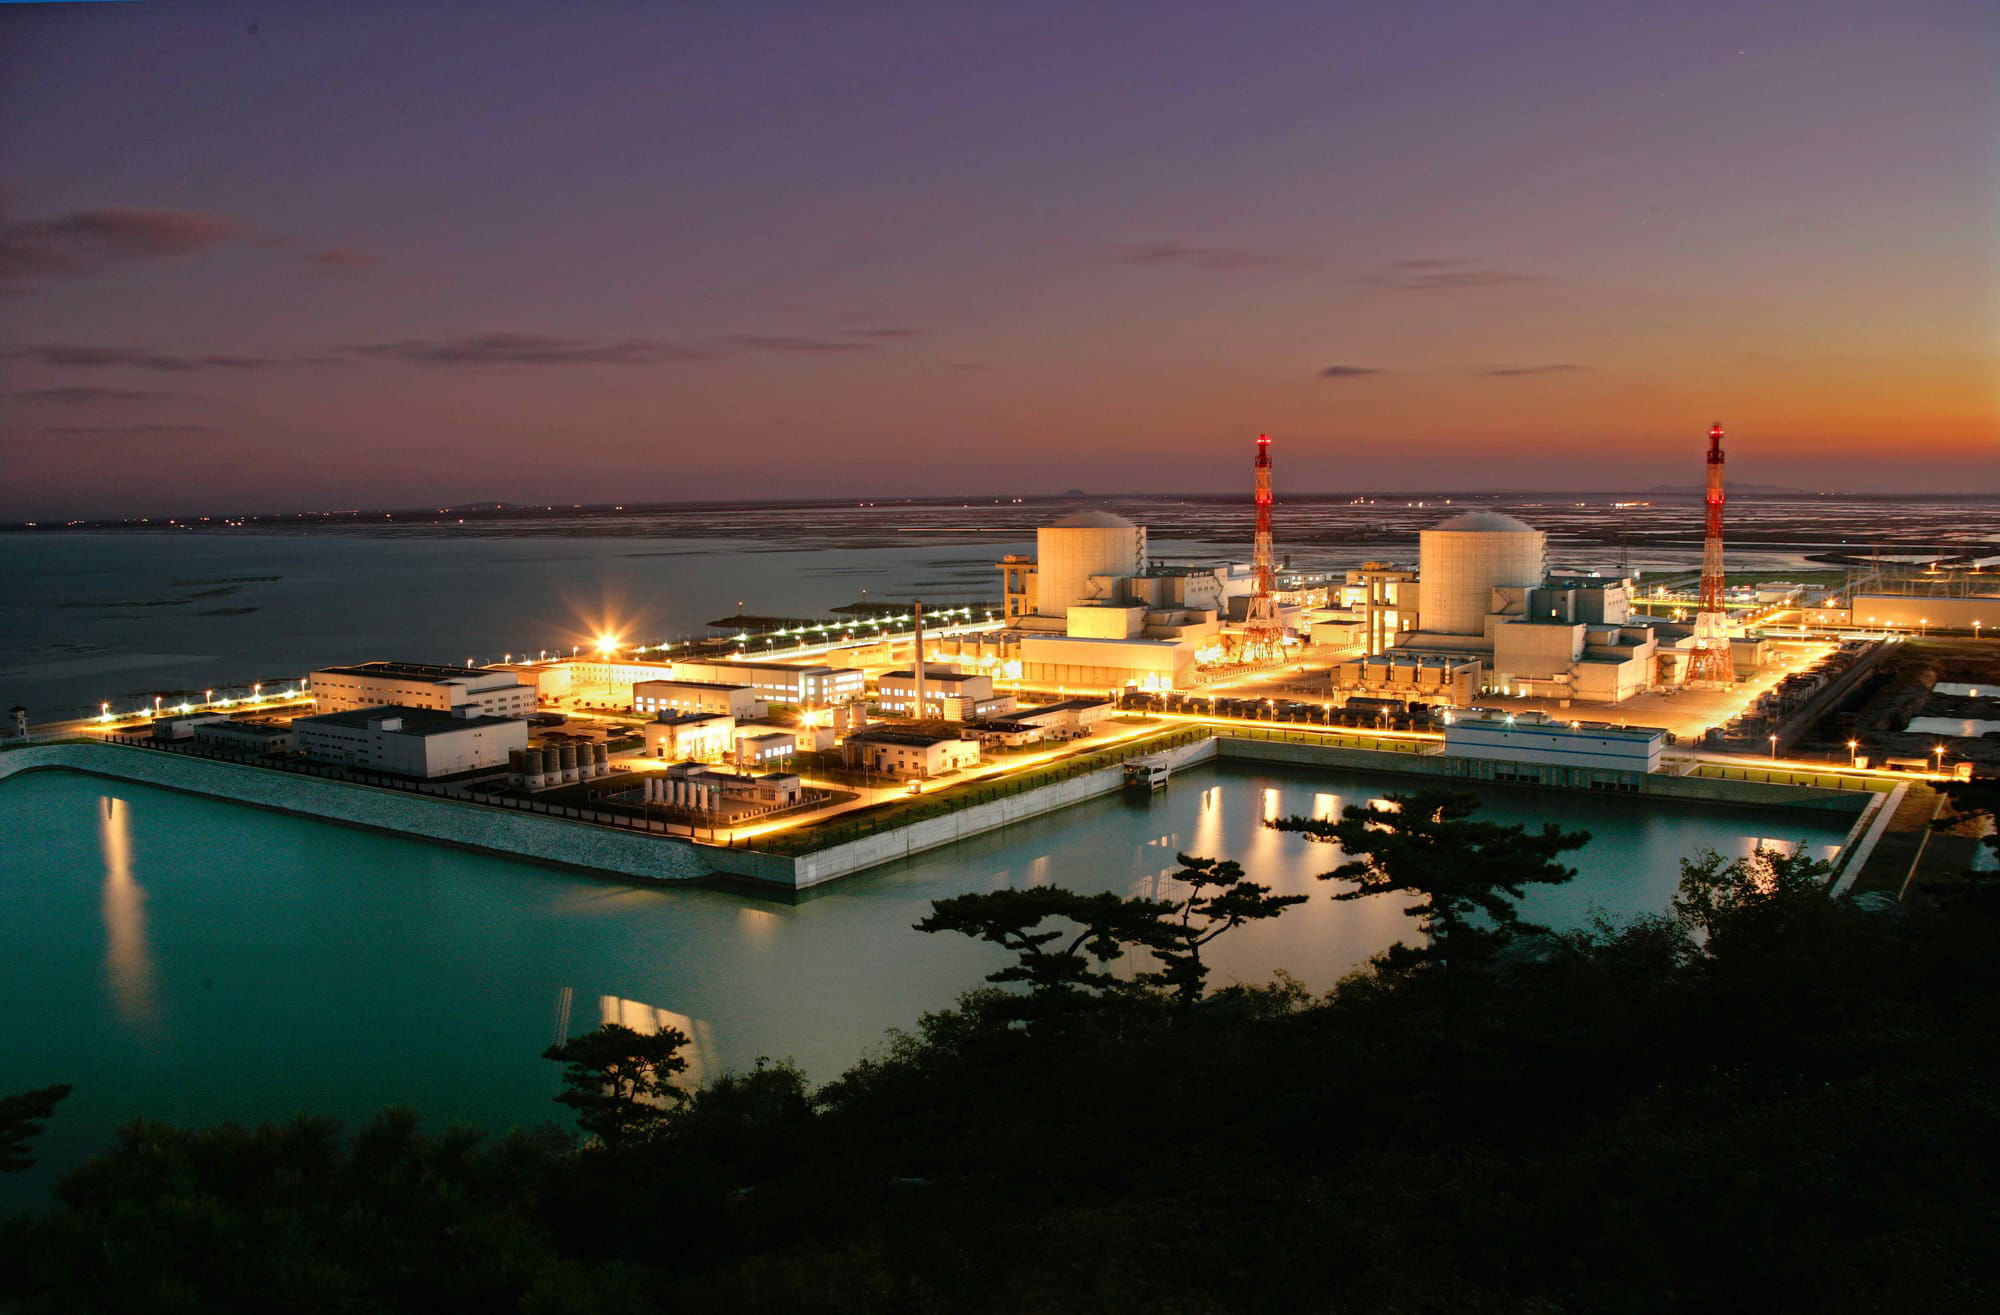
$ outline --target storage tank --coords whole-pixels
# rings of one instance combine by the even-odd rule
[[[1422,632],[1461,635],[1484,635],[1486,617],[1492,609],[1491,590],[1500,587],[1535,587],[1542,583],[1546,569],[1546,534],[1509,515],[1487,510],[1462,513],[1420,533],[1419,627]]]
[[[1146,556],[1146,530],[1113,513],[1099,510],[1076,511],[1037,532],[1036,611],[1041,616],[1066,619],[1070,604],[1104,599],[1091,576],[1132,576],[1140,573]]]

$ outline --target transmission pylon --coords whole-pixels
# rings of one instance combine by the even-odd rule
[[[1270,436],[1258,435],[1254,470],[1256,523],[1253,553],[1254,591],[1247,610],[1241,656],[1244,661],[1275,661],[1282,657],[1284,629],[1276,598],[1276,572],[1271,519],[1273,500]]]

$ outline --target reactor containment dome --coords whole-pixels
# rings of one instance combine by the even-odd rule
[[[1546,534],[1511,516],[1488,510],[1464,512],[1420,533],[1419,596],[1419,623],[1423,632],[1454,635],[1484,635],[1487,616],[1493,612],[1492,589],[1504,587],[1537,587],[1546,575]]]
[[[1037,531],[1036,577],[1037,581],[1036,611],[1043,616],[1066,617],[1069,606],[1105,598],[1104,585],[1092,577],[1124,578],[1142,574],[1146,556],[1146,530],[1119,515],[1101,510],[1078,510]]]

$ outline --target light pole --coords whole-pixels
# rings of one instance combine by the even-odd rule
[[[1858,741],[1851,739],[1847,743],[1850,753],[1850,767],[1853,768],[1857,766],[1858,762]]]
[[[1941,743],[1935,746],[1933,751],[1936,761],[1936,771],[1942,775],[1942,759],[1946,751],[1945,746]]]
[[[1770,746],[1770,756],[1772,761],[1776,762],[1778,735],[1772,734],[1768,736]]]

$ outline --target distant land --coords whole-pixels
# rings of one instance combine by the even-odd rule
[[[1815,491],[1793,487],[1737,482],[1729,482],[1727,492],[1731,494],[1752,494],[1762,496],[1802,496],[1809,497],[1832,496]],[[1707,493],[1704,485],[1663,485],[1648,486],[1643,492],[1652,494],[1675,495],[1696,495]],[[1925,495],[1905,495],[1913,497],[1920,497]]]

